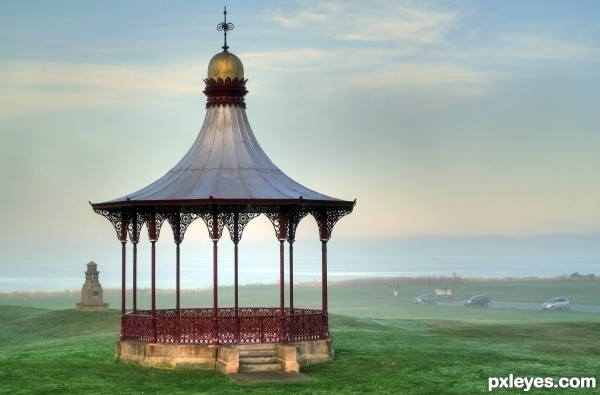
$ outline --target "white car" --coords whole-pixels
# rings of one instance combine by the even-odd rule
[[[569,309],[570,305],[570,301],[565,297],[555,297],[548,300],[542,304],[543,311],[544,310],[548,310]]]

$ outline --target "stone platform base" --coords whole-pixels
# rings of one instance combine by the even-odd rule
[[[89,304],[80,303],[76,303],[76,311],[103,311],[108,310],[109,303]]]
[[[165,344],[155,343],[149,343],[137,341],[118,341],[116,359],[120,362],[148,367],[167,368],[188,368],[216,370],[229,374],[240,372],[240,353],[245,353],[247,349],[268,348],[273,350],[272,356],[283,372],[300,372],[300,367],[329,361],[333,359],[334,353],[332,347],[331,340],[314,340],[288,343],[217,345]]]

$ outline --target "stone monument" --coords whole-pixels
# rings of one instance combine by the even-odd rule
[[[103,302],[103,291],[99,279],[99,272],[97,269],[97,264],[92,261],[87,264],[86,279],[81,292],[81,302],[76,304],[76,311],[92,311],[107,310],[109,304]]]

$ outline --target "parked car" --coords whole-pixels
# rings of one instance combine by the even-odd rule
[[[544,310],[567,309],[569,309],[570,305],[570,300],[565,297],[553,297],[542,304],[543,311]]]
[[[489,297],[485,295],[478,295],[472,297],[464,302],[464,305],[468,307],[473,306],[488,306],[492,303]]]
[[[416,304],[434,304],[438,302],[438,300],[436,296],[432,294],[423,294],[416,297],[412,301]]]

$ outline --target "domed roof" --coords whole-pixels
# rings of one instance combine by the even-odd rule
[[[217,54],[209,61],[207,78],[217,80],[220,78],[224,80],[229,77],[232,80],[236,78],[240,80],[244,80],[244,68],[240,59],[235,55],[227,51],[222,52]]]

